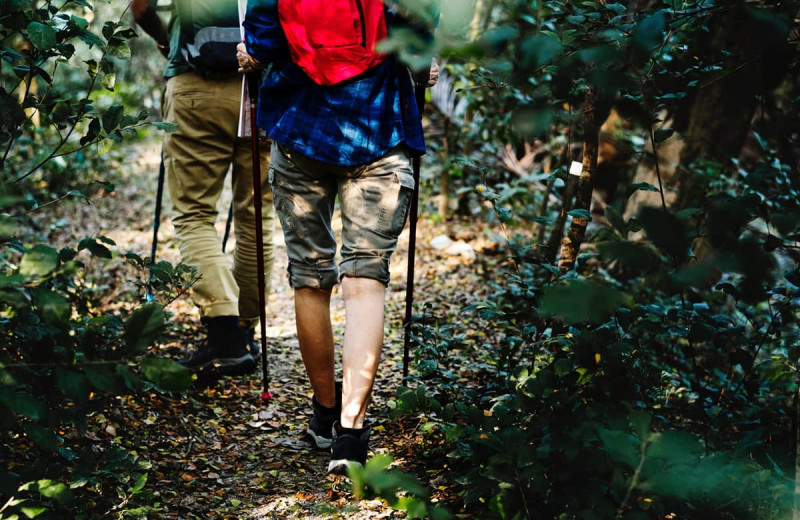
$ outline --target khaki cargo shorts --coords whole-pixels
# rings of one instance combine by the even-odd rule
[[[330,289],[344,276],[375,279],[387,285],[389,281],[389,261],[408,216],[414,184],[410,157],[405,146],[398,146],[371,164],[349,167],[333,165],[312,159],[288,148],[273,143],[269,172],[269,181],[272,187],[275,207],[283,229],[289,260],[289,283],[294,288]],[[341,258],[338,267],[335,262],[337,243],[331,224],[335,201],[338,195],[342,219],[342,237]]]

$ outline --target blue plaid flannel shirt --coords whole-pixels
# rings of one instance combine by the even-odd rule
[[[406,68],[393,57],[355,79],[333,86],[320,86],[309,79],[302,70],[291,61],[285,36],[279,22],[276,0],[249,0],[247,14],[244,22],[246,47],[250,55],[258,61],[271,64],[260,89],[257,122],[273,141],[320,161],[343,166],[354,166],[372,162],[403,142],[414,152],[425,154],[425,146],[420,114],[415,100],[412,80]],[[390,12],[386,21],[391,24],[392,20]]]

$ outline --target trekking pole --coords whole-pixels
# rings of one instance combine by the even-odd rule
[[[421,155],[415,154],[412,159],[412,165],[414,181],[409,220],[409,241],[406,294],[406,305],[405,309],[404,330],[403,373],[403,379],[408,376],[410,357],[410,343],[413,297],[414,272],[416,237],[416,231],[418,216],[418,207],[420,176]],[[421,118],[424,109],[425,97],[425,86],[415,86],[415,97],[419,113]]]
[[[165,175],[165,167],[163,151],[162,150],[158,176],[156,200],[155,213],[153,227],[153,235],[150,260],[151,267],[155,262],[158,243],[158,233],[160,225],[162,203]],[[152,289],[152,270],[150,270],[146,289],[145,301],[150,302],[154,300]]]
[[[229,207],[224,233],[222,241],[222,252],[225,253],[227,243],[230,233],[233,217],[233,201],[231,201],[231,205]]]
[[[259,308],[259,314],[261,330],[261,361],[263,381],[263,390],[260,396],[262,400],[270,400],[273,396],[269,389],[269,374],[267,360],[266,321],[266,285],[264,268],[262,207],[262,196],[259,139],[259,132],[256,120],[258,93],[260,76],[258,72],[251,72],[246,74],[247,81],[250,121],[250,128],[252,136],[253,186],[253,192],[255,215],[255,224],[257,255],[257,277]]]

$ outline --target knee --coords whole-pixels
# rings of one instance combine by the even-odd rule
[[[365,296],[378,294],[383,295],[386,287],[383,283],[375,279],[359,277],[344,276],[341,281],[343,294],[344,298],[357,298]]]

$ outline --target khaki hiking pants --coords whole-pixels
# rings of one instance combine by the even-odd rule
[[[192,288],[192,298],[202,317],[237,316],[254,324],[259,317],[253,191],[251,139],[237,138],[242,81],[240,77],[224,80],[207,80],[191,71],[168,79],[162,107],[162,120],[178,124],[179,130],[165,136],[164,155],[169,193],[173,206],[172,220],[183,264],[198,267],[201,278]],[[273,243],[274,213],[271,191],[268,182],[269,144],[262,143],[260,149],[263,203],[262,209],[264,246],[263,251],[267,296],[274,255]],[[228,259],[222,251],[221,237],[215,226],[218,215],[218,204],[229,169],[232,173],[233,209],[235,244],[232,270]]]

